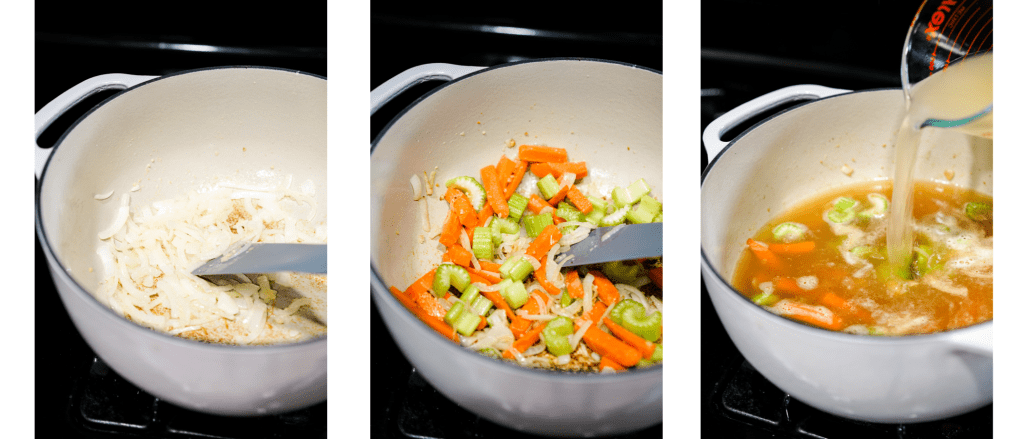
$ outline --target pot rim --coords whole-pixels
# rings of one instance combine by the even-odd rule
[[[75,293],[86,296],[87,305],[114,319],[115,324],[127,331],[134,331],[154,341],[177,344],[182,347],[214,351],[218,353],[249,354],[288,353],[292,351],[303,351],[327,342],[327,334],[299,342],[282,344],[249,346],[208,343],[174,336],[139,325],[129,321],[98,301],[92,294],[67,273],[67,269],[55,253],[42,225],[41,200],[41,187],[53,157],[65,139],[74,129],[94,112],[108,103],[136,89],[151,83],[169,78],[193,73],[217,70],[236,70],[245,69],[276,70],[318,78],[326,81],[326,77],[293,69],[288,69],[277,67],[246,65],[232,65],[184,70],[153,78],[112,95],[90,109],[75,121],[59,138],[52,147],[52,152],[43,167],[35,186],[35,222],[38,241],[45,253],[52,258],[61,273],[55,273],[51,270],[50,276],[56,285],[58,275],[67,277],[75,288]]]
[[[599,381],[616,381],[638,379],[662,374],[663,363],[641,369],[619,374],[585,373],[562,371],[524,367],[473,352],[461,346],[455,346],[450,341],[429,327],[407,311],[396,313],[408,324],[418,325],[423,330],[429,332],[448,352],[441,354],[449,356],[459,355],[463,357],[462,361],[470,361],[482,366],[487,365],[494,365],[504,372],[526,378],[542,378],[556,381],[577,383]],[[396,122],[404,117],[407,112],[434,94],[467,78],[499,69],[516,66],[523,64],[558,61],[578,61],[620,65],[662,75],[660,71],[630,63],[592,58],[574,57],[554,57],[519,61],[488,67],[440,85],[425,93],[410,104],[389,121],[371,143],[371,159],[378,143]],[[376,302],[382,300],[405,311],[405,308],[390,293],[375,264],[370,261],[372,296]],[[375,302],[373,306],[382,306]]]
[[[968,330],[986,330],[991,331],[994,319],[954,329],[923,334],[915,334],[900,336],[888,336],[882,337],[867,335],[852,334],[838,331],[833,331],[796,322],[781,316],[776,315],[753,303],[735,289],[730,282],[726,280],[710,261],[705,251],[705,247],[702,238],[701,245],[701,264],[721,282],[726,285],[731,293],[729,296],[744,303],[742,306],[755,308],[794,330],[803,332],[808,331],[812,334],[818,335],[827,334],[852,342],[862,342],[866,344],[913,344],[936,341],[946,338],[945,334]],[[792,106],[756,123],[739,134],[726,145],[717,156],[711,159],[701,175],[701,196],[703,197],[704,182],[714,167],[730,148],[750,132],[773,120],[782,115],[809,105],[827,100],[840,98],[857,93],[882,92],[890,92],[902,89],[895,87],[858,90],[817,99],[812,99]],[[702,279],[710,296],[712,288]]]

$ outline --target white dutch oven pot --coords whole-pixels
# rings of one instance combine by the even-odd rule
[[[178,338],[135,325],[97,301],[91,293],[99,286],[102,265],[96,254],[99,232],[113,222],[121,194],[138,181],[142,189],[131,193],[132,207],[182,195],[190,189],[223,177],[252,184],[275,183],[291,175],[296,185],[311,179],[317,187],[318,222],[326,218],[326,79],[294,71],[246,67],[205,69],[158,77],[104,75],[89,79],[60,95],[36,114],[36,136],[71,106],[95,92],[106,89],[125,89],[83,115],[51,149],[36,148],[36,229],[59,295],[78,330],[94,352],[120,375],[159,398],[193,410],[224,415],[255,415],[279,413],[309,406],[326,400],[327,337],[288,345],[251,347],[207,344]],[[93,195],[115,190],[115,196],[97,202]]]
[[[518,150],[505,147],[506,139],[516,139],[517,144],[537,143],[566,148],[571,159],[587,161],[591,179],[600,177],[609,185],[625,185],[643,176],[660,198],[662,192],[662,76],[656,72],[624,64],[594,60],[558,59],[509,64],[486,69],[437,64],[416,67],[386,82],[371,93],[371,110],[375,110],[393,95],[425,79],[452,79],[411,105],[384,129],[371,147],[371,282],[374,302],[401,351],[433,387],[465,409],[494,422],[523,431],[552,435],[609,435],[648,427],[662,420],[662,366],[615,375],[577,374],[528,369],[490,358],[458,346],[426,326],[400,304],[387,289],[392,285],[402,290],[441,260],[442,250],[435,240],[421,245],[421,208],[413,199],[410,177],[438,167],[437,183],[458,175],[479,175],[479,169],[498,160],[503,153],[513,158]],[[443,221],[447,208],[436,188],[430,211],[431,222]]]
[[[710,163],[703,176],[701,194],[701,265],[703,278],[718,316],[740,352],[762,375],[795,398],[821,410],[845,417],[874,422],[902,423],[935,420],[971,411],[992,402],[992,322],[988,322],[953,331],[906,337],[872,337],[833,332],[796,323],[763,310],[730,287],[735,266],[744,249],[746,239],[777,214],[819,192],[862,181],[891,178],[895,164],[894,141],[904,97],[899,89],[853,92],[805,85],[785,88],[753,100],[720,117],[707,127],[703,136]],[[950,183],[992,195],[992,142],[947,130],[931,130],[925,133],[914,178],[945,181],[944,171],[953,170],[956,176]],[[765,109],[797,99],[817,99],[764,120],[728,143],[719,140],[725,131]],[[840,171],[844,164],[854,169],[851,177]]]

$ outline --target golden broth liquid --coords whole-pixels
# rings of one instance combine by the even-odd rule
[[[992,216],[979,221],[968,217],[964,207],[969,202],[992,204],[992,198],[976,192],[941,183],[918,181],[914,187],[915,197],[912,211],[916,226],[915,270],[928,271],[912,281],[893,280],[892,267],[886,261],[886,232],[890,210],[881,215],[868,216],[872,204],[867,194],[879,194],[890,200],[893,185],[888,181],[875,181],[850,186],[820,194],[785,212],[756,233],[752,240],[767,245],[779,259],[772,263],[757,256],[748,247],[740,258],[732,284],[737,290],[749,298],[774,296],[773,300],[759,304],[772,312],[820,327],[859,334],[902,335],[948,330],[989,320],[993,317],[992,282]],[[808,230],[797,242],[813,241],[814,247],[810,252],[789,254],[775,251],[782,242],[774,237],[773,230],[784,221],[804,224]],[[844,225],[825,220],[838,197],[852,198],[859,203],[855,219]],[[816,310],[834,320],[826,322],[787,312],[798,306]],[[925,250],[929,256],[916,257]]]
[[[896,147],[897,162],[894,179],[895,187],[892,199],[892,214],[889,218],[888,259],[898,266],[906,266],[911,259],[913,246],[912,220],[908,206],[913,205],[913,174],[922,131],[921,126],[927,119],[956,120],[975,114],[993,103],[992,83],[993,54],[989,53],[964,59],[912,86],[907,99],[907,108],[897,136]],[[953,128],[965,133],[988,138],[992,138],[992,113],[988,114],[968,124]],[[929,127],[923,129],[949,129]]]

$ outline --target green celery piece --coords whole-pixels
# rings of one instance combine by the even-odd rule
[[[475,227],[472,243],[472,250],[475,256],[479,259],[484,259],[489,260],[493,258],[493,254],[492,229],[487,227]]]
[[[975,221],[983,221],[992,219],[992,206],[984,203],[974,202],[967,202],[964,207],[965,213],[969,218]]]
[[[491,229],[491,240],[494,245],[499,245],[502,241],[502,234],[514,234],[519,233],[519,225],[514,221],[507,218],[502,218],[495,216],[491,219],[490,231]]]
[[[534,271],[534,268],[532,264],[524,258],[520,258],[509,268],[508,278],[514,281],[519,282],[523,281],[528,275]]]
[[[627,205],[620,208],[614,212],[605,216],[600,221],[598,226],[603,227],[615,226],[621,224],[625,221],[626,215],[630,210],[630,206]]]
[[[438,266],[436,270],[432,286],[435,296],[443,298],[451,286],[454,285],[458,291],[463,292],[471,283],[471,279],[467,270],[465,268],[452,264],[446,263]]]
[[[461,176],[450,179],[445,183],[446,187],[454,187],[464,192],[468,197],[474,209],[478,211],[482,209],[487,198],[485,189],[482,184],[478,182],[475,178],[468,176]]]
[[[521,307],[525,304],[529,297],[529,296],[522,281],[514,282],[506,287],[501,289],[501,294],[508,304],[513,309],[517,309]]]
[[[640,200],[641,197],[650,193],[651,189],[650,187],[642,177],[628,187],[629,191],[633,198],[632,202],[629,204],[633,204]]]
[[[914,249],[915,256],[915,265],[920,276],[923,276],[935,270],[940,268],[944,265],[941,260],[941,255],[936,254],[935,250],[930,245],[920,245]]]
[[[776,296],[777,295],[762,292],[762,293],[755,295],[751,300],[756,304],[763,306],[772,306],[780,300],[780,297]]]
[[[599,226],[601,220],[606,214],[608,203],[602,199],[591,196],[587,196],[587,199],[592,203],[592,211],[586,215],[584,219],[596,226]]]
[[[476,332],[478,326],[482,318],[478,315],[472,312],[463,312],[451,326],[458,332],[464,336],[469,336]]]
[[[571,305],[574,300],[564,289],[560,300],[560,305],[563,309]]]
[[[657,216],[655,216],[652,220],[653,223],[662,222],[663,222],[663,212],[659,212]]]
[[[626,211],[625,218],[628,221],[633,224],[646,223],[651,223],[655,215],[656,214],[642,208],[638,208],[636,209],[629,209]]]
[[[477,314],[482,316],[487,314],[493,305],[493,302],[485,297],[481,296],[477,296],[470,302],[470,306]]]
[[[649,341],[653,342],[661,337],[662,314],[657,311],[651,315],[647,315],[643,305],[630,299],[626,299],[615,305],[609,314],[609,318],[614,322],[622,326],[631,332]]]
[[[499,268],[499,272],[500,276],[504,279],[508,279],[510,277],[510,273],[513,267],[518,261],[522,260],[521,256],[514,259],[511,258],[505,261]]]
[[[558,204],[555,215],[568,221],[580,221],[583,219],[583,215],[580,211],[570,204],[563,201]]]
[[[871,207],[856,214],[862,218],[878,218],[883,216],[889,211],[889,200],[882,195],[875,193],[867,194],[868,201],[871,203]]]
[[[558,191],[560,187],[557,180],[550,174],[549,174],[537,181],[538,190],[540,190],[542,197],[546,200],[551,199]]]
[[[648,367],[663,361],[663,351],[662,344],[656,344],[655,350],[650,359],[643,359],[639,360],[636,366],[639,367]]]
[[[478,352],[484,355],[497,359],[502,359],[501,353],[496,350],[496,349],[488,347],[480,350]]]
[[[649,195],[644,195],[640,197],[639,206],[655,214],[660,213],[664,205]]]
[[[460,299],[464,302],[471,305],[474,299],[480,296],[480,292],[479,288],[472,284],[464,290]]]
[[[642,266],[639,264],[627,264],[623,261],[615,261],[604,263],[601,270],[608,278],[617,283],[631,284],[636,281],[642,270]]]
[[[558,356],[570,354],[573,348],[569,342],[569,336],[573,334],[573,320],[564,316],[559,316],[549,321],[542,331],[547,349],[553,355]]]
[[[462,302],[457,302],[451,306],[451,307],[445,315],[443,319],[447,324],[452,325],[463,315],[465,308]]]
[[[545,213],[537,215],[529,216],[524,219],[524,226],[526,229],[527,235],[532,238],[536,238],[543,230],[546,226],[554,224],[551,213]]]
[[[514,193],[507,202],[509,209],[509,216],[506,218],[517,224],[520,220],[524,212],[528,205],[528,199],[517,193]]]
[[[806,225],[794,222],[784,222],[773,228],[772,233],[776,241],[785,243],[801,241],[805,238],[805,232],[807,229]]]
[[[641,197],[650,193],[651,188],[644,179],[641,178],[627,187],[627,188],[618,187],[614,188],[612,193],[613,199],[617,206],[621,207],[637,203]]]
[[[619,208],[632,205],[632,196],[627,188],[619,187],[615,187],[612,192],[612,200],[617,208]]]

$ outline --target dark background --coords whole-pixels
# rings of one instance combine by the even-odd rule
[[[489,66],[535,58],[564,57],[596,58],[635,64],[655,70],[662,71],[662,19],[660,2],[633,2],[628,5],[587,3],[569,9],[552,8],[553,3],[479,2],[464,7],[438,8],[435,4],[395,5],[378,2],[371,6],[371,77],[370,90],[410,67],[430,63],[448,63],[460,65]],[[444,398],[417,374],[398,349],[373,305],[371,313],[371,433],[373,437],[397,438],[406,437],[526,437],[481,419]],[[441,83],[436,81],[418,85],[388,103],[371,118],[371,140],[404,108]],[[661,425],[627,436],[630,437],[661,437]],[[495,28],[502,26],[512,27],[531,35],[512,35]]]
[[[327,43],[326,8],[323,2],[267,6],[242,2],[234,9],[211,8],[212,2],[178,2],[163,4],[81,4],[66,2],[36,2],[34,42],[35,61],[35,111],[64,91],[89,77],[109,73],[160,75],[191,69],[231,65],[252,65],[290,68],[327,77]],[[35,433],[40,437],[216,437],[321,437],[326,435],[326,403],[288,414],[251,420],[197,414],[159,401],[119,377],[98,360],[74,327],[56,293],[37,237],[35,249],[36,284],[35,345]],[[49,147],[82,113],[117,92],[102,92],[86,100],[57,121],[39,138],[39,145]],[[208,45],[210,52],[191,50],[181,44]]]
[[[771,2],[746,0],[702,1],[700,41],[701,133],[711,121],[739,105],[764,94],[790,85],[811,84],[854,90],[900,87],[899,69],[905,36],[920,4],[918,0],[896,1],[832,2],[797,0]],[[828,415],[791,398],[766,380],[743,359],[729,338],[715,312],[702,281],[701,289],[701,428],[703,437],[755,438],[968,438],[992,436],[992,405],[955,418],[921,424],[892,425],[859,422]],[[788,106],[768,110],[726,133],[722,140],[730,140],[751,126]],[[709,162],[701,144],[700,149],[702,172]]]

